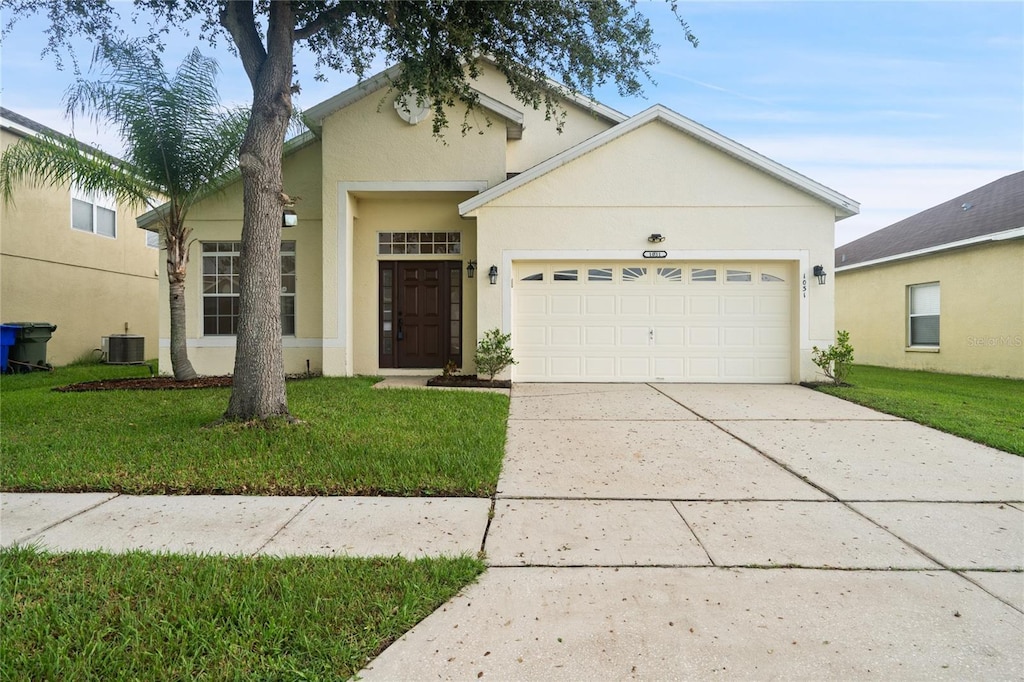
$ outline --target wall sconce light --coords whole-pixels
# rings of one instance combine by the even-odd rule
[[[822,265],[815,265],[813,269],[813,273],[817,280],[820,285],[824,285],[826,281],[826,273]]]
[[[476,267],[476,261],[470,260],[467,265],[466,272],[467,270],[467,276],[469,279],[473,279],[475,275]]]
[[[293,209],[284,209],[282,216],[282,227],[293,227],[297,226],[298,220],[297,215]]]
[[[665,237],[659,233],[653,233],[648,237],[648,241],[652,243],[660,243],[665,241]]]
[[[489,269],[488,273],[489,281],[491,285],[495,285],[497,283],[498,273],[498,269],[496,265],[492,265]]]

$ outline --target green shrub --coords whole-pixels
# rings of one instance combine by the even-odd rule
[[[483,339],[478,342],[475,358],[478,374],[487,376],[489,381],[493,380],[494,376],[506,368],[517,363],[513,358],[510,344],[511,334],[503,334],[496,328],[486,332]]]
[[[844,384],[854,360],[854,350],[849,341],[849,332],[842,330],[837,332],[836,343],[823,350],[816,346],[812,347],[812,360],[821,370],[826,377],[832,380],[833,384],[838,386]]]

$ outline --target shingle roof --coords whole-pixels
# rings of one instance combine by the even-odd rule
[[[1024,227],[1024,170],[1007,176],[933,207],[837,248],[835,252],[835,267],[840,268],[882,259],[890,258]]]

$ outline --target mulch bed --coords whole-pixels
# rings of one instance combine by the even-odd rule
[[[512,382],[509,380],[496,380],[490,381],[480,378],[476,375],[439,375],[432,378],[427,381],[427,386],[470,388],[495,388],[510,389]]]
[[[207,376],[189,380],[178,381],[169,376],[156,376],[158,377],[128,378],[92,381],[57,387],[52,390],[60,392],[79,392],[113,390],[168,390],[231,387],[232,383],[232,376]]]

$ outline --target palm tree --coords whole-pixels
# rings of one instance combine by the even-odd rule
[[[221,106],[216,88],[217,62],[193,49],[171,77],[167,75],[157,54],[137,41],[97,49],[93,65],[102,67],[102,78],[92,81],[79,78],[64,97],[69,117],[81,114],[117,127],[126,148],[121,161],[68,137],[45,134],[25,138],[9,148],[0,159],[0,195],[12,204],[15,184],[24,182],[36,186],[64,186],[73,184],[84,191],[111,194],[119,203],[156,211],[169,284],[170,328],[170,353],[174,378],[181,380],[197,376],[187,356],[184,290],[191,230],[185,222],[189,209],[200,199],[218,191],[235,178],[229,171],[237,168],[237,154],[248,123],[248,109],[227,110]]]

